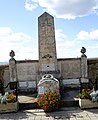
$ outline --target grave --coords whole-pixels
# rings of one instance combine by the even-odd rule
[[[47,74],[43,75],[41,80],[39,81],[38,86],[38,97],[43,96],[41,95],[45,95],[43,94],[50,91],[54,92],[53,91],[57,90],[59,95],[60,95],[59,90],[59,82],[56,78],[52,77],[54,76],[50,74]]]

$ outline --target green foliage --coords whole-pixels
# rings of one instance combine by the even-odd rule
[[[90,99],[91,98],[90,93],[90,89],[82,89],[82,91],[79,95],[80,98],[83,99]]]

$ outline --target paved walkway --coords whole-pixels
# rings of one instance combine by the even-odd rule
[[[67,107],[65,108],[63,108],[59,111],[49,113],[45,113],[42,109],[37,109],[31,110],[19,111],[16,113],[12,113],[0,114],[0,120],[98,120],[98,109],[92,109],[80,110],[79,108]]]

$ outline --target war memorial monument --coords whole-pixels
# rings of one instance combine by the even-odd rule
[[[11,58],[8,65],[0,65],[0,93],[3,93],[11,89],[12,90],[17,88],[18,93],[32,93],[36,91],[38,91],[38,86],[40,87],[39,90],[39,91],[43,93],[45,89],[41,85],[41,81],[43,84],[43,79],[46,81],[45,77],[46,78],[51,79],[48,85],[51,89],[54,89],[54,87],[57,87],[59,89],[61,86],[62,90],[75,89],[81,90],[83,88],[88,87],[88,86],[92,88],[94,85],[95,89],[98,89],[98,60],[97,58],[91,59],[87,59],[86,52],[86,48],[82,46],[81,47],[80,53],[80,57],[76,58],[57,58],[56,45],[55,32],[54,21],[54,17],[49,14],[50,13],[45,12],[40,16],[38,18],[38,43],[39,59],[37,60],[15,60],[14,55],[15,57],[15,53],[12,49],[9,55],[10,55]],[[8,87],[5,89],[1,86],[8,86]],[[45,82],[44,87],[47,87],[47,85]]]

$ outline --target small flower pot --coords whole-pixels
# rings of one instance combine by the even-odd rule
[[[0,102],[0,113],[13,112],[17,112],[19,107],[19,106],[18,102],[13,102],[15,103],[8,103],[4,104],[3,103],[1,104]]]
[[[79,98],[79,105],[81,109],[90,108],[98,108],[98,102],[93,102],[89,99],[83,99]]]

